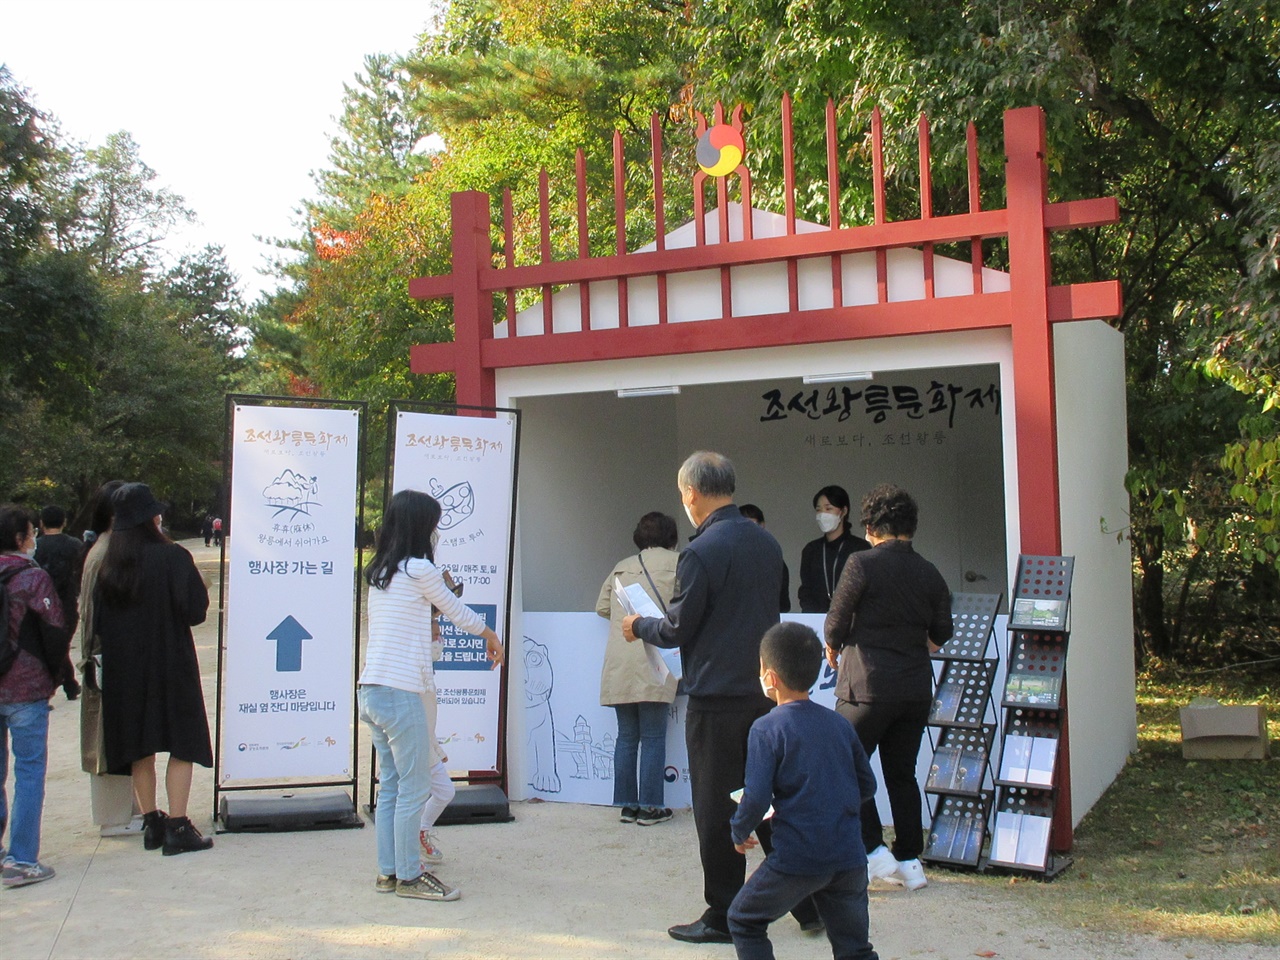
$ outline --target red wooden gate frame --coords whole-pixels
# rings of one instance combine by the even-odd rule
[[[845,228],[840,223],[835,106],[827,104],[829,230],[796,234],[794,167],[790,98],[782,101],[786,234],[779,237],[752,237],[749,179],[742,166],[742,239],[730,242],[726,178],[716,178],[720,242],[706,243],[703,217],[697,220],[694,247],[666,250],[661,130],[656,114],[651,124],[657,249],[632,254],[626,250],[622,140],[614,136],[615,255],[591,257],[588,249],[584,158],[579,150],[576,166],[578,259],[556,261],[551,256],[548,177],[544,169],[540,183],[541,263],[515,266],[510,191],[503,198],[505,267],[494,266],[489,195],[472,191],[452,194],[452,273],[409,280],[409,294],[417,299],[454,298],[455,341],[412,346],[411,370],[418,374],[454,372],[459,404],[496,407],[496,369],[558,363],[625,359],[1004,327],[1011,331],[1021,554],[1060,555],[1061,546],[1052,328],[1056,322],[1115,317],[1122,311],[1119,281],[1051,285],[1049,236],[1052,231],[1101,226],[1119,221],[1116,198],[1048,202],[1045,118],[1039,107],[1012,109],[1004,114],[1006,209],[982,210],[979,199],[976,132],[968,125],[969,212],[934,217],[931,196],[929,128],[925,117],[919,122],[920,217],[909,221],[886,221],[882,128],[878,109],[872,116],[874,222]],[[784,313],[734,317],[732,311],[730,267],[779,262],[787,264],[790,309]],[[704,321],[667,323],[666,276],[673,273],[719,268],[721,277],[722,315]],[[933,245],[970,242],[974,282],[972,295],[934,298]],[[887,250],[906,247],[923,248],[925,296],[919,300],[888,302]],[[841,255],[874,251],[877,267],[878,303],[843,306]],[[797,260],[830,256],[832,268],[833,307],[799,311]],[[1054,850],[1068,850],[1072,840],[1068,746],[1065,725],[1058,755],[1059,784],[1053,831]],[[634,277],[655,277],[658,285],[658,324],[628,326],[627,282]],[[986,293],[982,284],[982,239],[1007,236],[1010,290]],[[591,330],[588,282],[615,281],[618,291],[619,327]],[[580,285],[581,331],[552,333],[552,290],[561,285]],[[540,334],[516,336],[515,292],[529,287],[542,289],[543,328]],[[506,292],[507,338],[494,338],[493,293]],[[702,212],[703,174],[695,176],[695,210]],[[723,108],[716,104],[715,122],[724,123]],[[740,113],[735,110],[731,125],[741,129]]]

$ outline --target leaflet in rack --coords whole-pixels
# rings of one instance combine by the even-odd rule
[[[929,835],[926,857],[973,863],[977,861],[983,841],[984,821],[976,816],[938,816]]]
[[[934,759],[926,785],[927,790],[977,793],[981,788],[985,756],[982,751],[967,750],[959,746],[940,746],[935,752]]]
[[[1017,705],[1057,709],[1059,703],[1061,686],[1061,679],[1059,675],[1047,675],[1023,673],[1010,673],[1007,678],[1003,701],[1007,705]]]
[[[998,780],[1007,783],[1043,787],[1052,786],[1058,740],[1051,737],[1035,737],[1017,734],[1008,734],[1005,739]]]
[[[1046,864],[1052,818],[1006,811],[996,813],[994,836],[990,856],[992,862],[1043,870]]]

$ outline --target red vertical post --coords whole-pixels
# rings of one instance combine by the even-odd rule
[[[481,352],[482,342],[493,337],[493,306],[491,297],[481,289],[480,279],[483,272],[492,269],[489,196],[482,191],[455,192],[451,198],[453,300],[456,350],[455,378],[457,402],[462,405],[488,407],[496,407],[496,390],[494,370],[483,366]]]
[[[1004,117],[1012,348],[1017,456],[1020,552],[1027,555],[1059,555],[1061,551],[1060,496],[1057,446],[1053,339],[1047,304],[1051,279],[1049,233],[1044,222],[1047,201],[1046,132],[1044,112],[1038,107],[1007,110]],[[1059,781],[1050,842],[1054,851],[1070,850],[1073,836],[1067,723],[1063,724],[1059,750],[1059,770],[1068,774]]]

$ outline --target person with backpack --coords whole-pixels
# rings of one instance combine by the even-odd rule
[[[62,609],[52,578],[31,559],[35,546],[35,517],[26,509],[14,504],[0,505],[0,880],[5,888],[26,886],[53,877],[56,871],[38,860],[48,751],[49,702],[59,685],[66,685],[68,697],[73,699],[74,677],[69,658],[69,634],[64,626]],[[14,784],[12,808],[6,790],[10,753],[13,758]],[[6,825],[8,848],[4,846]]]
[[[86,546],[84,542],[63,532],[67,518],[65,510],[61,506],[50,505],[43,508],[40,513],[40,531],[37,538],[34,560],[49,573],[55,584],[63,610],[64,622],[69,634],[74,634],[78,623],[78,603],[81,572]]]

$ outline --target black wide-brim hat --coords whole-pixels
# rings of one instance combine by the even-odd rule
[[[165,511],[165,505],[156,499],[148,485],[140,482],[124,483],[112,496],[111,501],[113,511],[112,530],[122,530],[138,526],[151,520]]]

